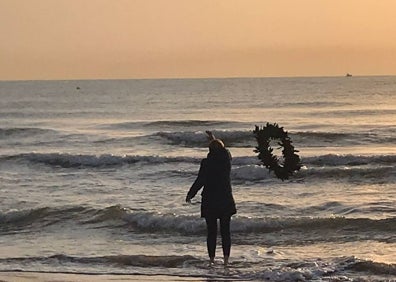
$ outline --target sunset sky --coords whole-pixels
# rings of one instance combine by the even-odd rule
[[[396,0],[0,0],[0,80],[54,79],[154,78],[280,76],[323,76],[344,75],[349,72],[355,75],[396,75]]]

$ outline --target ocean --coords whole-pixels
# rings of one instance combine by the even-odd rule
[[[171,278],[193,277],[207,281],[396,281],[396,77],[260,78],[49,81],[0,81],[0,272],[23,272],[167,276]],[[208,152],[205,130],[210,130],[223,141],[232,154],[232,188],[238,211],[231,221],[232,245],[229,269],[223,268],[221,245],[217,246],[216,266],[208,267],[204,219],[200,218],[200,196],[195,197],[190,205],[185,202],[185,197],[198,172],[200,161]],[[260,163],[255,150],[256,142],[253,132],[256,126],[264,126],[267,122],[276,123],[287,131],[301,159],[302,168],[287,180],[281,181]],[[281,151],[275,139],[271,144],[275,154],[281,158]]]

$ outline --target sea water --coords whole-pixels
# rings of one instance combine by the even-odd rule
[[[0,81],[0,271],[29,271],[104,274],[138,274],[200,277],[209,279],[291,281],[361,281],[396,280],[396,77],[334,77],[330,78],[250,78],[218,79],[48,81]],[[232,185],[238,212],[231,220],[232,248],[229,269],[223,269],[220,237],[215,267],[208,268],[204,220],[200,218],[200,197],[198,193],[192,204],[185,203],[185,196],[198,172],[200,161],[208,153],[205,130],[212,130],[216,137],[221,138],[232,153]],[[287,131],[301,159],[303,167],[288,180],[282,181],[260,163],[255,152],[256,141],[253,134],[255,125],[264,126],[268,123],[277,123]],[[281,150],[275,139],[270,145],[281,160]]]

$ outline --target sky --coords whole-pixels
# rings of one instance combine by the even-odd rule
[[[320,76],[340,76],[350,73],[354,75],[396,75],[396,0],[0,0],[0,80],[71,79],[182,78],[225,77]]]

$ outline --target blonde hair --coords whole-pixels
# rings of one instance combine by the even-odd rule
[[[216,139],[212,140],[209,144],[209,149],[213,151],[216,151],[225,147],[223,141],[219,139]]]

